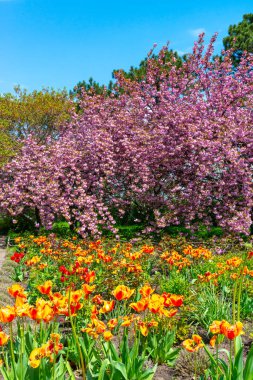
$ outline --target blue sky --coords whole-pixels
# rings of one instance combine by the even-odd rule
[[[216,46],[216,52],[220,51],[222,47],[222,39],[227,33],[228,25],[240,22],[243,14],[253,12],[253,0],[229,0],[195,1],[157,0],[134,0],[122,1],[106,0],[102,1],[70,0],[0,0],[0,47],[1,51],[0,66],[0,93],[12,91],[14,85],[18,84],[30,91],[44,87],[64,88],[72,89],[78,81],[87,80],[91,76],[100,83],[106,84],[111,78],[112,69],[122,68],[127,69],[132,65],[136,66],[146,55],[154,43],[158,43],[158,49],[169,40],[172,48],[182,53],[190,51],[198,33],[205,30],[207,40],[215,32],[220,33]]]

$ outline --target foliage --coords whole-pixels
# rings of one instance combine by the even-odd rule
[[[9,160],[14,156],[18,150],[19,145],[15,138],[11,135],[10,131],[9,131],[1,125],[1,120],[0,122],[0,144],[1,148],[0,155],[0,166],[4,165]]]
[[[80,98],[82,98],[82,94],[83,92],[87,92],[91,96],[95,94],[100,95],[104,95],[102,94],[107,93],[108,95],[112,92],[113,88],[113,83],[114,82],[110,81],[107,87],[101,85],[97,82],[91,77],[88,81],[89,82],[83,81],[78,82],[76,86],[74,87],[73,91],[70,91],[70,96],[75,99],[77,100]]]
[[[145,82],[130,80],[118,72],[116,86],[125,90],[119,94],[89,96],[85,92],[80,103],[81,112],[73,116],[70,124],[57,139],[48,145],[42,145],[32,137],[26,140],[20,156],[5,167],[1,174],[0,189],[0,206],[14,216],[22,213],[25,207],[36,209],[40,215],[40,222],[50,229],[56,217],[62,217],[84,236],[89,234],[98,235],[105,229],[117,234],[116,221],[131,213],[134,207],[136,218],[134,223],[144,224],[146,233],[172,225],[183,225],[187,228],[193,224],[212,225],[248,234],[251,223],[252,199],[252,113],[251,109],[252,99],[252,56],[244,56],[235,73],[232,64],[231,52],[224,52],[223,60],[212,60],[214,37],[205,53],[203,34],[194,46],[193,52],[181,66],[177,68],[173,59],[164,65],[167,47],[161,50],[157,59],[150,57],[147,61],[147,77]]]
[[[195,324],[199,324],[203,327],[208,330],[208,328],[214,320],[229,320],[231,312],[231,308],[232,304],[231,299],[231,294],[228,294],[225,287],[219,291],[215,286],[207,284],[209,285],[203,287],[201,290],[199,288],[197,291],[195,303],[195,309],[191,310],[190,314],[190,318]]]
[[[128,71],[120,70],[114,70],[113,73],[113,77],[117,78],[117,73],[120,71],[126,79],[130,79],[132,81],[144,82],[148,80],[147,76],[148,74],[148,60],[150,57],[154,60],[160,61],[158,60],[162,58],[161,57],[153,52],[153,48],[149,53],[147,58],[141,61],[138,67],[133,67],[132,65]],[[169,63],[173,63],[177,68],[181,67],[184,60],[186,60],[186,56],[182,59],[178,54],[177,52],[172,50],[167,50],[169,51],[166,51],[162,61],[159,62],[163,65],[165,71],[171,69],[171,66],[167,64]]]
[[[3,234],[7,233],[11,225],[11,219],[8,217],[3,216],[5,215],[0,215],[0,235]]]
[[[113,93],[120,93],[124,92],[124,88],[119,88],[117,84],[111,80],[107,86],[101,85],[97,82],[90,76],[88,82],[84,81],[79,81],[72,91],[70,91],[70,96],[77,100],[77,105],[83,94],[85,92],[91,96],[98,95],[105,95],[109,96]],[[138,67],[131,66],[128,71],[117,69],[113,70],[112,78],[116,80],[118,73],[122,73],[124,77],[133,81],[146,81],[147,77],[148,65],[148,58],[141,61]],[[186,60],[186,55],[183,59],[175,52],[170,50],[165,53],[163,60],[164,67],[166,70],[166,64],[169,62],[173,62],[179,68],[182,64],[183,60]],[[154,54],[153,50],[148,54],[155,60],[159,61],[159,55]],[[81,107],[77,106],[79,112]],[[167,70],[171,69],[168,65]]]
[[[103,344],[103,348],[105,356],[103,361],[98,355],[95,363],[95,367],[98,371],[98,374],[94,370],[94,361],[92,362],[90,370],[91,375],[91,379],[118,380],[151,380],[153,377],[156,370],[156,365],[150,369],[145,368],[145,364],[147,357],[145,349],[139,354],[140,340],[137,338],[132,346],[129,346],[128,334],[124,333],[123,339],[119,349],[119,354],[115,347],[110,341]]]
[[[234,62],[237,66],[240,61],[244,52],[245,51],[253,53],[253,14],[245,14],[242,21],[235,25],[230,25],[228,31],[228,35],[223,40],[224,47],[226,50],[230,49],[234,49],[233,58]]]
[[[175,340],[175,332],[167,331],[160,329],[156,334],[148,336],[148,351],[154,363],[162,364],[166,364],[169,366],[173,366],[179,354],[180,348],[172,348]]]
[[[170,274],[167,278],[167,276],[159,276],[159,283],[161,287],[161,290],[165,292],[177,294],[188,295],[189,293],[189,280],[185,275],[181,273],[177,273],[173,271],[172,270]]]
[[[12,138],[24,140],[31,134],[35,134],[37,140],[41,142],[45,142],[47,137],[51,137],[53,138],[59,134],[59,127],[65,123],[69,118],[70,110],[73,107],[69,99],[66,91],[58,91],[47,89],[43,89],[40,91],[34,91],[30,93],[26,90],[23,90],[19,87],[15,87],[15,95],[5,94],[0,96],[0,125],[6,133],[9,133]],[[8,146],[6,143],[6,150]]]

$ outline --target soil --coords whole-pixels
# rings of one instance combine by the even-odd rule
[[[165,365],[158,365],[156,373],[153,379],[154,380],[169,380],[180,379],[176,376],[176,372],[175,368],[171,368]]]

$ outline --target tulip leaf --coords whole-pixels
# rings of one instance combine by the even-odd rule
[[[252,380],[253,368],[253,345],[252,345],[248,353],[244,369],[243,376],[243,380]]]
[[[123,377],[124,380],[129,380],[127,374],[126,369],[124,364],[120,362],[112,361],[113,371],[115,371],[115,370],[120,373]],[[114,378],[116,379],[120,379],[120,377],[118,377],[118,375]]]
[[[99,373],[98,380],[105,380],[106,372],[107,369],[110,364],[110,363],[109,359],[104,359],[106,360],[103,360]]]

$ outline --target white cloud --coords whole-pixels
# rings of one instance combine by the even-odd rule
[[[193,29],[188,32],[192,35],[192,36],[197,37],[200,35],[198,34],[205,33],[206,33],[206,30],[203,28],[195,28],[197,29]]]

